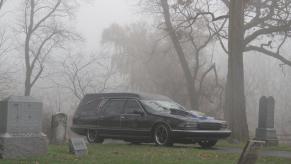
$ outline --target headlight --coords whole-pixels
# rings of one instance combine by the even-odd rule
[[[223,122],[222,124],[221,122],[221,129],[227,129],[228,127],[228,126],[227,122]]]
[[[181,124],[180,123],[179,127],[185,129],[196,129],[198,126],[197,122],[186,122]]]

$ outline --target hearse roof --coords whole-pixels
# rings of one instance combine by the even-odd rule
[[[99,93],[89,94],[85,95],[85,97],[96,98],[134,98],[142,100],[163,100],[172,101],[171,99],[165,96],[155,94],[141,93],[132,93],[124,92],[122,93]]]

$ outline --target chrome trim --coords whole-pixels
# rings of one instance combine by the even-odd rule
[[[224,133],[230,133],[233,131],[229,130],[170,130],[173,132],[177,132],[192,133],[211,133],[209,134],[213,133],[211,134]]]

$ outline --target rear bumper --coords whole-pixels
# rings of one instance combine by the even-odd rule
[[[214,140],[226,138],[230,136],[231,134],[231,130],[226,129],[224,130],[173,130],[172,129],[171,134],[174,139],[184,139],[199,140],[203,140],[207,139],[210,140]]]
[[[77,126],[73,125],[72,127],[71,125],[71,129],[70,127],[71,131],[74,131],[72,132],[76,133],[80,135],[85,135],[87,131],[88,128],[84,127]]]

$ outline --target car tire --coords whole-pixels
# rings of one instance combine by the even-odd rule
[[[164,124],[159,124],[156,126],[155,127],[153,131],[153,136],[154,142],[157,144],[155,145],[162,146],[172,146],[173,144],[172,139],[171,141],[171,136],[169,127]]]
[[[205,149],[213,147],[217,142],[217,140],[201,140],[203,141],[199,141],[198,144],[203,148],[207,148]]]
[[[99,137],[98,132],[97,130],[89,129],[87,131],[86,137],[88,142],[91,143],[101,143],[105,140],[104,139]]]

